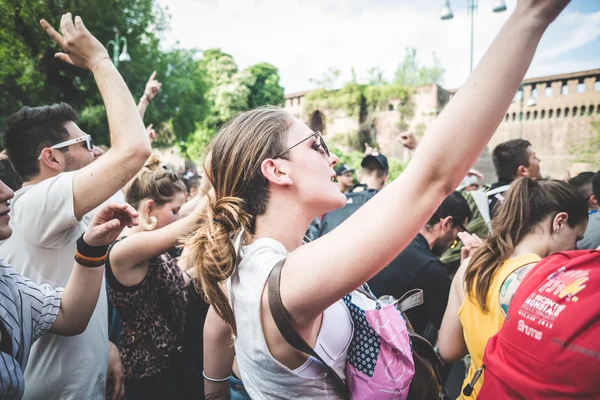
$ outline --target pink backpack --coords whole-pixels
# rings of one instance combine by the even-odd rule
[[[341,397],[345,399],[372,399],[376,400],[407,399],[415,371],[411,338],[402,312],[422,303],[422,291],[411,292],[400,301],[392,298],[379,300],[373,295],[366,284],[342,299],[350,311],[354,326],[354,333],[348,352],[346,366],[346,383],[342,380],[302,338],[293,327],[289,316],[282,303],[279,290],[281,272],[285,259],[274,267],[269,278],[269,306],[275,322],[286,341],[296,349],[310,355],[321,362],[328,370],[328,377],[335,380],[339,388]]]

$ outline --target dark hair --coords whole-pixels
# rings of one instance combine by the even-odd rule
[[[185,185],[188,193],[190,193],[193,188],[197,188],[199,187],[201,178],[197,175],[195,175],[186,180],[185,181]]]
[[[592,180],[592,191],[595,197],[600,201],[600,171],[594,175],[594,176]]]
[[[587,199],[592,195],[592,181],[595,175],[595,172],[582,172],[568,181],[568,183],[576,189],[581,196]]]
[[[8,117],[4,134],[3,145],[16,172],[24,181],[28,181],[40,173],[38,157],[43,149],[71,138],[65,126],[68,121],[76,122],[78,117],[74,109],[66,103],[61,103],[50,106],[34,107],[24,107]],[[61,150],[67,152],[66,148]]]
[[[159,157],[153,154],[146,162],[143,168],[132,181],[127,190],[126,195],[126,201],[132,206],[137,209],[143,199],[152,199],[157,206],[165,204],[172,200],[177,193],[186,193],[186,187],[177,174],[167,169],[163,166]]]
[[[11,190],[15,191],[19,190],[22,186],[23,182],[14,170],[13,167],[8,159],[4,158],[5,159],[0,159],[0,180],[6,184]]]
[[[455,224],[464,224],[467,220],[472,218],[472,212],[467,201],[460,193],[455,191],[447,197],[444,200],[426,224],[426,227],[432,227],[441,221],[439,220],[452,216]]]
[[[487,312],[487,295],[494,275],[497,270],[512,254],[515,248],[525,236],[534,231],[539,224],[549,217],[553,220],[558,213],[563,212],[568,213],[568,226],[574,227],[588,220],[588,209],[586,200],[572,187],[565,182],[554,180],[537,182],[528,178],[521,178],[515,182],[506,194],[504,202],[500,205],[492,222],[492,232],[475,254],[467,267],[465,274],[466,291],[470,297],[474,295],[482,310]],[[552,221],[547,228],[552,234]]]
[[[496,172],[499,180],[513,180],[517,175],[518,168],[521,166],[529,167],[529,155],[527,149],[532,145],[529,141],[521,139],[515,139],[501,143],[494,148],[492,157]]]
[[[388,175],[389,169],[383,167],[381,163],[374,157],[370,157],[366,156],[361,163],[361,170],[367,174],[365,175],[371,175],[376,174],[376,178],[382,178]]]

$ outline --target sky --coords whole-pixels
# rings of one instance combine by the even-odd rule
[[[206,49],[218,48],[232,55],[241,69],[260,62],[267,62],[277,67],[286,93],[312,89],[316,86],[309,80],[320,78],[329,67],[339,68],[342,73],[339,85],[350,79],[352,67],[360,80],[365,80],[368,68],[379,67],[384,70],[387,79],[392,79],[397,66],[402,61],[406,47],[416,47],[419,64],[431,66],[434,52],[446,70],[442,84],[445,88],[459,88],[469,74],[470,50],[470,19],[467,15],[466,0],[449,0],[454,16],[451,20],[440,20],[440,14],[444,0],[169,0],[157,0],[171,14],[171,29],[162,35],[165,47]],[[527,75],[533,77],[600,68],[600,0],[573,0],[546,32]],[[502,13],[493,13],[492,8],[496,0],[479,0],[474,23],[474,63],[476,64],[516,6],[516,0],[506,0],[508,10]]]

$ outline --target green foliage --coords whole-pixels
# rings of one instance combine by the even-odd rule
[[[279,78],[278,69],[272,65],[267,63],[261,63],[249,67],[248,71],[255,79],[253,84],[249,87],[250,91],[248,99],[248,103],[251,108],[267,105],[282,106],[285,101],[284,88],[280,85]]]
[[[402,105],[407,102],[412,93],[411,89],[403,87],[398,84],[384,84],[382,85],[371,85],[367,86],[364,93],[366,101],[371,111],[377,111],[387,109],[387,106],[390,100],[395,99],[393,100],[399,99]]]
[[[329,67],[324,73],[322,77],[317,79],[309,79],[309,81],[317,87],[320,88],[331,91],[338,87],[338,83],[341,73],[339,69],[333,67]]]
[[[146,82],[153,71],[157,71],[157,79],[162,82],[162,89],[147,109],[144,119],[146,124],[152,123],[157,133],[156,147],[178,146],[184,153],[197,157],[220,126],[240,111],[264,104],[283,105],[284,91],[279,82],[278,70],[270,64],[260,63],[240,72],[232,56],[217,49],[205,50],[200,58],[196,49],[161,49],[160,36],[169,28],[169,17],[155,0],[88,0],[42,1],[0,0],[0,56],[2,60],[0,71],[0,124],[9,115],[25,105],[36,106],[62,101],[71,104],[80,114],[79,124],[83,130],[90,133],[97,144],[109,144],[109,129],[102,99],[91,74],[55,59],[54,55],[59,49],[39,26],[39,20],[44,17],[58,30],[61,15],[67,12],[81,16],[89,30],[103,43],[116,39],[114,29],[126,37],[132,62],[119,64],[119,69],[136,101],[143,94]],[[112,46],[108,51],[112,57]]]
[[[174,140],[183,139],[195,131],[195,124],[203,118],[207,111],[204,95],[205,88],[201,71],[195,65],[195,52],[187,50],[160,51],[159,35],[168,27],[169,17],[154,0],[136,0],[38,1],[22,1],[0,0],[0,56],[2,60],[0,71],[0,122],[13,112],[25,105],[36,106],[64,101],[74,106],[81,116],[79,123],[84,130],[90,133],[98,144],[109,144],[108,126],[101,97],[91,74],[55,59],[54,55],[59,49],[39,26],[39,20],[44,17],[58,30],[61,14],[68,12],[81,16],[89,30],[104,44],[115,38],[114,28],[126,37],[132,62],[126,64],[120,63],[119,69],[137,101],[144,91],[146,82],[152,71],[157,70],[157,77],[163,84],[161,92],[148,108],[145,118],[145,123],[153,123],[158,130],[159,138],[157,145],[172,145]],[[108,51],[112,57],[112,46]]]
[[[203,56],[197,63],[198,68],[204,73],[206,83],[209,89],[205,95],[209,106],[209,113],[200,123],[196,123],[194,133],[188,137],[184,147],[184,152],[190,160],[197,160],[202,156],[204,149],[221,126],[240,112],[264,105],[282,105],[285,100],[283,87],[279,84],[279,76],[277,68],[267,63],[260,63],[240,71],[232,56],[223,52],[219,49],[210,49],[203,52]]]
[[[348,151],[344,152],[333,144],[330,146],[331,152],[337,155],[340,161],[339,164],[346,164],[358,171],[360,168],[361,162],[364,157],[364,153],[359,151]],[[400,160],[395,158],[388,158],[389,170],[389,178],[388,182],[391,182],[399,176],[403,172],[406,167],[406,164]]]
[[[435,83],[440,84],[445,71],[441,66],[439,58],[433,53],[433,66],[427,67],[419,65],[416,56],[417,53],[415,48],[406,48],[405,50],[405,55],[403,60],[399,65],[395,74],[395,82],[401,86],[406,88],[422,86]]]
[[[579,162],[588,163],[597,170],[600,169],[600,159],[597,157],[600,153],[600,120],[594,120],[591,122],[592,134],[591,138],[581,145],[575,145],[571,147],[570,153],[576,156],[574,161]]]
[[[363,147],[363,143],[361,143],[359,133],[355,131],[352,132],[336,134],[335,136],[328,138],[328,145],[340,149],[353,149],[350,151],[357,151]]]
[[[336,147],[336,143],[331,143],[331,140],[329,140],[330,146],[330,151],[334,154],[338,156],[339,160],[339,164],[346,164],[356,170],[360,169],[360,165],[362,160],[364,156],[363,152],[355,151],[342,151],[342,148]]]
[[[336,90],[319,89],[309,92],[304,99],[304,109],[305,113],[310,114],[317,109],[342,110],[350,116],[357,117],[359,114],[365,86],[354,82],[349,82],[340,89]]]
[[[417,124],[415,128],[415,132],[414,133],[417,138],[422,138],[426,132],[426,127],[425,123],[421,122],[422,123]]]
[[[388,182],[391,182],[397,178],[403,172],[407,165],[407,164],[398,159],[394,158],[388,158],[389,168],[389,178]]]

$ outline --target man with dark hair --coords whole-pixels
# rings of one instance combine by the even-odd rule
[[[360,185],[366,188],[379,191],[386,185],[389,177],[389,164],[386,156],[378,152],[373,152],[373,153],[366,155],[361,162],[361,167],[358,174]]]
[[[590,213],[590,215],[587,228],[584,234],[584,238],[577,243],[577,248],[584,250],[592,250],[600,248],[600,212]],[[600,170],[598,173],[594,174],[591,183],[591,196],[595,199],[600,198]]]
[[[492,158],[498,179],[498,181],[491,186],[489,195],[490,205],[490,215],[493,215],[493,211],[498,203],[502,202],[504,198],[504,194],[508,189],[511,183],[518,177],[528,177],[535,180],[541,179],[540,166],[540,159],[536,157],[536,154],[529,141],[521,139],[516,139],[501,143],[495,147],[492,154]]]
[[[452,246],[460,232],[466,231],[465,226],[469,221],[472,215],[468,203],[460,193],[455,192],[446,198],[412,242],[385,268],[368,282],[369,286],[376,296],[391,295],[398,299],[406,292],[413,289],[422,289],[424,293],[424,302],[422,306],[407,311],[407,315],[416,332],[421,335],[425,334],[426,328],[430,324],[435,328],[435,332],[439,330],[446,307],[451,284],[451,280],[447,271],[440,260],[442,253]],[[435,339],[435,335],[428,335],[430,339]]]
[[[335,168],[336,176],[336,180],[340,187],[340,191],[343,193],[346,193],[351,190],[354,186],[354,172],[355,170],[346,164],[341,164]]]
[[[378,152],[373,152],[365,156],[361,162],[361,167],[358,173],[359,184],[354,187],[352,191],[346,193],[347,201],[344,207],[328,213],[320,220],[318,237],[322,236],[334,229],[338,226],[370,199],[380,190],[384,187],[388,180],[389,167],[387,157]]]
[[[598,210],[600,206],[597,198],[594,194],[592,184],[595,174],[594,172],[583,172],[571,179],[567,182],[577,190],[579,194],[587,200],[589,213],[590,215],[595,214]]]
[[[498,144],[492,152],[493,161],[498,179],[496,183],[477,191],[462,192],[469,205],[473,214],[473,218],[467,227],[470,232],[476,234],[480,237],[486,237],[489,231],[490,222],[494,215],[494,210],[504,199],[504,195],[514,180],[519,177],[528,177],[536,180],[541,178],[540,169],[540,161],[537,157],[529,141],[521,139],[516,139]],[[445,252],[442,259],[452,273],[459,267],[461,256],[461,244]]]
[[[40,22],[50,37],[65,51],[56,55],[58,59],[92,72],[103,98],[111,131],[111,149],[95,161],[100,152],[95,150],[91,137],[76,126],[77,114],[70,106],[64,103],[34,108],[24,107],[8,118],[4,139],[4,146],[17,174],[24,180],[23,187],[15,193],[10,223],[14,236],[0,244],[0,252],[10,264],[22,267],[18,272],[40,285],[64,286],[69,278],[77,241],[86,229],[94,210],[112,196],[142,168],[151,151],[147,134],[134,101],[123,79],[111,61],[104,46],[87,30],[78,16],[73,23],[71,13],[62,16],[61,25],[63,36],[55,31],[44,19]],[[101,295],[85,332],[77,336],[63,337],[48,334],[33,346],[28,367],[25,373],[27,383],[24,399],[104,399],[108,366],[109,377],[120,381],[122,373],[118,349],[108,341],[108,314],[106,297]]]

